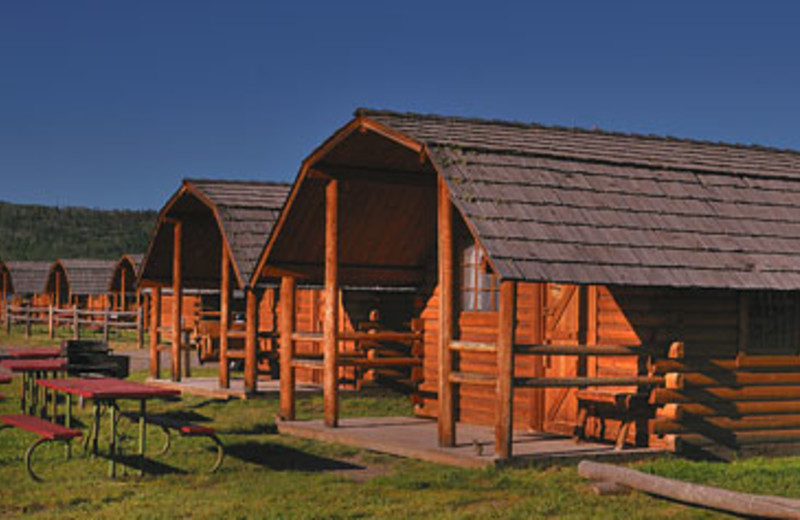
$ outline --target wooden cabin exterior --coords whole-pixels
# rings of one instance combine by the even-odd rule
[[[113,270],[108,290],[110,295],[112,310],[121,311],[129,311],[138,309],[141,296],[136,287],[137,276],[145,255],[137,254],[124,254],[116,263]]]
[[[104,311],[111,308],[111,298],[110,289],[111,281],[115,268],[115,262],[106,260],[86,259],[59,259],[52,264],[48,276],[45,289],[50,299],[50,303],[56,308],[63,308],[76,307],[81,310],[96,311]]]
[[[454,446],[458,422],[494,424],[498,458],[510,457],[514,429],[576,434],[689,451],[716,452],[800,447],[800,210],[800,154],[792,151],[492,121],[363,110],[306,158],[253,277],[281,278],[281,302],[278,314],[282,359],[282,415],[294,418],[293,379],[297,284],[321,283],[324,301],[338,301],[346,285],[413,287],[413,296],[400,312],[423,326],[424,356],[417,414],[438,418],[440,445]],[[338,425],[338,384],[347,365],[341,345],[353,336],[341,325],[339,305],[324,305],[322,335],[326,425]]]
[[[138,287],[151,289],[151,378],[160,376],[159,350],[170,349],[173,380],[179,381],[188,367],[186,336],[192,334],[197,338],[204,357],[218,361],[220,386],[226,389],[230,385],[229,360],[243,359],[246,392],[256,391],[259,371],[269,369],[269,358],[273,349],[271,311],[273,287],[268,284],[250,285],[250,279],[254,265],[288,192],[288,185],[271,183],[205,180],[185,180],[180,188],[161,209],[156,227],[139,275]],[[170,288],[170,295],[161,295],[165,288]]]
[[[7,306],[9,302],[9,298],[13,295],[13,289],[11,286],[11,279],[9,270],[4,261],[0,260],[0,319],[4,319]]]
[[[9,261],[5,263],[8,274],[8,284],[7,293],[12,304],[18,306],[29,304],[35,307],[49,306],[49,297],[45,290],[48,274],[51,264],[43,261]]]

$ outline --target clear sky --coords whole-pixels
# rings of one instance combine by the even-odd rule
[[[303,157],[349,118],[356,106],[494,118],[768,145],[800,149],[800,1],[563,1],[403,2],[291,1],[282,7],[271,1],[135,0],[0,0],[0,200],[110,208],[159,208],[184,177],[293,180]]]

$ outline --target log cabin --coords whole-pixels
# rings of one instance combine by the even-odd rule
[[[220,387],[230,387],[230,360],[238,359],[244,361],[244,385],[247,392],[256,392],[259,367],[268,366],[272,324],[272,289],[267,285],[250,285],[252,271],[286,197],[289,185],[277,183],[187,179],[160,210],[157,225],[140,270],[138,287],[152,289],[151,303],[150,376],[160,378],[160,350],[170,350],[172,367],[171,378],[179,382],[189,366],[187,336],[195,330],[205,343],[204,356],[218,360]],[[195,291],[193,303],[184,296],[187,291]],[[162,291],[168,287],[171,291],[169,298],[162,298]],[[161,331],[169,333],[162,343]]]
[[[35,307],[49,306],[49,299],[45,289],[49,270],[51,266],[51,262],[41,261],[8,261],[5,265],[8,275],[7,293],[13,305],[18,306],[29,304]]]
[[[51,265],[48,275],[45,289],[50,298],[50,304],[57,308],[76,307],[83,310],[100,311],[107,310],[111,306],[110,286],[115,267],[115,262],[106,260],[88,259],[58,259]]]
[[[340,373],[347,364],[340,347],[349,335],[341,327],[340,289],[348,285],[414,287],[404,314],[421,322],[424,339],[423,378],[416,414],[437,418],[439,445],[455,446],[458,422],[495,425],[495,452],[500,459],[511,458],[514,429],[606,438],[617,442],[712,452],[798,448],[800,438],[800,153],[770,148],[496,121],[359,109],[354,118],[321,144],[304,162],[251,279],[280,278],[281,414],[293,419],[294,319],[297,311],[293,297],[297,283],[320,283],[324,294],[322,339],[325,425],[337,427]]]
[[[136,285],[137,276],[144,257],[142,254],[124,254],[115,264],[111,277],[109,288],[109,292],[111,297],[112,309],[125,312],[126,311],[138,309],[140,301],[140,294],[137,290]]]
[[[4,319],[9,297],[13,294],[13,290],[11,286],[10,272],[6,264],[0,258],[0,319]]]

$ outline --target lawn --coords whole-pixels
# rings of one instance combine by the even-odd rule
[[[66,461],[61,446],[39,452],[34,466],[50,482],[38,485],[28,479],[21,460],[25,447],[34,439],[29,433],[6,429],[0,432],[0,517],[51,518],[461,518],[718,518],[716,513],[689,508],[636,493],[619,497],[596,497],[573,466],[547,469],[465,470],[377,454],[351,448],[276,435],[273,418],[278,410],[277,398],[227,402],[187,396],[178,402],[162,403],[152,409],[188,411],[198,419],[217,428],[229,452],[221,471],[211,476],[198,471],[214,457],[200,440],[177,439],[169,456],[156,456],[161,434],[152,430],[148,454],[162,463],[160,473],[139,479],[130,474],[112,482],[106,476],[106,461],[85,456],[79,443],[75,443],[73,459]],[[650,472],[744,491],[800,496],[800,458],[746,460],[727,464],[691,462],[667,456],[636,466]],[[342,394],[342,416],[409,414],[412,408],[404,397],[386,393]],[[302,395],[298,402],[299,418],[320,417],[323,405],[319,396]],[[7,398],[0,403],[0,413],[17,413],[18,385],[0,387]],[[134,451],[132,440],[122,444],[126,454]],[[76,412],[86,422],[88,408]],[[133,433],[132,425],[122,425],[123,431]]]

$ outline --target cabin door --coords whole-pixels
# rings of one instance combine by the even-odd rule
[[[585,344],[582,337],[582,314],[582,304],[585,300],[585,290],[576,285],[550,283],[545,285],[544,293],[544,338],[546,344],[559,345],[574,345]],[[575,397],[576,388],[546,388],[543,392],[543,405],[541,409],[544,415],[540,423],[546,432],[572,434],[577,416],[577,405]],[[545,356],[543,360],[544,377],[553,378],[573,377],[584,374],[585,370],[578,356]]]

